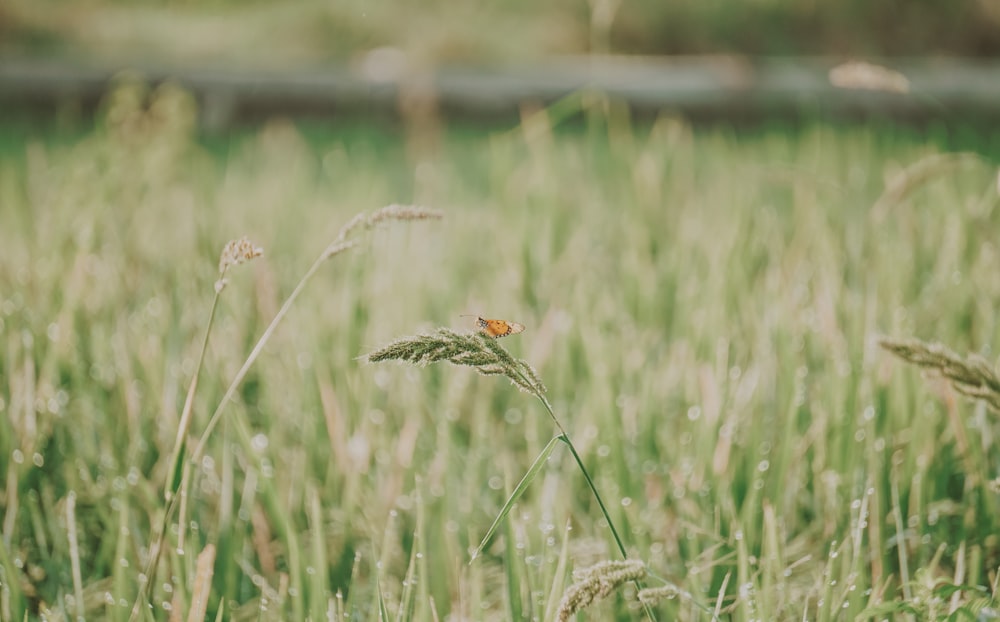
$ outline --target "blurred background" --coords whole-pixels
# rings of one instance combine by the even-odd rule
[[[377,619],[385,603],[403,619],[550,619],[575,567],[618,556],[592,495],[565,452],[556,451],[476,565],[467,562],[504,500],[554,434],[546,414],[508,383],[444,365],[426,369],[366,365],[362,356],[396,338],[441,326],[473,331],[468,313],[523,323],[527,329],[501,343],[536,366],[633,553],[688,594],[659,604],[660,619],[703,620],[712,606],[735,619],[863,619],[870,616],[936,619],[932,605],[976,606],[1000,563],[994,415],[889,360],[876,335],[916,336],[993,358],[1000,349],[997,163],[1000,159],[1000,0],[452,0],[0,1],[0,480],[0,619],[128,619],[164,508],[174,443],[210,313],[215,320],[193,405],[192,441],[197,437],[256,342],[316,256],[355,214],[398,202],[440,208],[444,220],[381,229],[319,270],[248,374],[193,473],[183,517],[173,522],[150,599],[154,619],[174,619],[208,585],[208,615],[237,620]],[[265,254],[236,270],[215,308],[219,251],[245,233]],[[636,619],[625,597],[603,603],[592,619]],[[204,551],[218,552],[212,577],[194,567]],[[946,578],[957,591],[930,597]]]
[[[504,2],[433,0],[418,3],[375,0],[205,1],[91,1],[70,3],[47,0],[5,0],[0,11],[0,49],[8,56],[53,58],[80,61],[144,62],[171,65],[198,64],[288,68],[350,62],[367,51],[389,45],[425,63],[477,65],[535,61],[555,55],[602,53],[637,55],[701,54],[818,55],[876,57],[939,55],[986,57],[1000,53],[1000,4],[995,0],[889,0],[875,3],[862,0],[680,0],[669,2],[646,0],[557,0],[541,3],[519,0]]]
[[[0,105],[16,105],[54,115],[53,102],[94,104],[112,72],[125,68],[139,69],[152,82],[173,77],[199,95],[203,125],[214,128],[240,117],[284,114],[328,117],[339,112],[380,110],[395,115],[400,100],[433,99],[439,109],[482,117],[510,113],[526,102],[546,104],[581,87],[594,87],[652,114],[671,107],[695,118],[798,113],[819,114],[877,110],[906,118],[982,112],[1000,82],[995,65],[982,63],[1000,53],[1000,0],[917,1],[751,0],[740,1],[558,0],[541,4],[519,0],[504,3],[437,0],[419,3],[362,0],[267,2],[62,2],[7,0],[0,7]],[[898,63],[914,83],[915,98],[877,100],[830,90],[824,79],[831,65],[851,60]]]

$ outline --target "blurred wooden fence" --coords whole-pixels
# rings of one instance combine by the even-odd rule
[[[308,117],[366,114],[397,114],[411,106],[432,106],[443,114],[479,118],[515,116],[524,106],[549,104],[571,93],[597,91],[643,115],[673,112],[698,120],[756,120],[772,118],[853,118],[886,117],[907,121],[959,120],[1000,121],[1000,61],[964,61],[944,59],[914,59],[891,64],[909,80],[909,93],[843,89],[832,85],[828,75],[835,62],[825,59],[743,59],[735,57],[662,58],[582,57],[548,60],[535,65],[510,68],[440,68],[432,72],[411,70],[390,55],[382,58],[375,57],[355,65],[318,70],[265,71],[202,69],[129,68],[151,83],[172,79],[194,93],[200,102],[203,124],[210,129],[225,127],[234,122],[275,116]],[[94,107],[125,66],[97,67],[0,59],[0,113],[52,114],[65,106]]]

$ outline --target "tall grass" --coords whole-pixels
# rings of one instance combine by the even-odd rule
[[[181,546],[169,546],[149,595],[153,619],[193,612],[235,620],[338,616],[437,619],[553,618],[576,570],[617,557],[604,518],[578,468],[567,460],[546,462],[476,563],[467,562],[509,493],[552,437],[552,421],[532,410],[516,388],[462,369],[396,369],[360,364],[356,358],[398,335],[442,325],[464,326],[467,312],[518,320],[528,329],[503,343],[537,370],[630,555],[683,596],[653,604],[658,619],[710,619],[773,619],[931,618],[992,607],[998,568],[995,415],[981,403],[956,399],[947,383],[927,383],[878,347],[879,335],[916,336],[992,358],[997,348],[997,170],[980,156],[927,173],[894,194],[894,181],[943,147],[889,128],[806,127],[797,131],[696,130],[671,117],[637,128],[614,105],[584,109],[582,125],[561,129],[544,112],[509,132],[445,135],[426,152],[382,131],[323,134],[277,122],[207,149],[195,139],[193,105],[182,92],[129,86],[111,97],[97,125],[80,140],[33,139],[5,147],[0,158],[0,530],[0,618],[99,618],[127,620],[166,502],[162,494],[213,296],[219,246],[244,233],[267,253],[229,276],[192,402],[191,434],[200,435],[257,341],[311,262],[353,214],[397,201],[436,205],[450,214],[438,227],[375,231],[369,253],[347,253],[310,281],[247,373],[190,475]],[[588,619],[633,619],[640,615],[627,585],[579,614]],[[983,137],[962,149],[997,153]]]

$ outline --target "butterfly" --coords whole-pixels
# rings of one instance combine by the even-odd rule
[[[462,317],[477,317],[476,322],[482,333],[495,339],[523,332],[525,329],[524,325],[517,323],[494,319],[485,319],[481,317],[468,315]]]

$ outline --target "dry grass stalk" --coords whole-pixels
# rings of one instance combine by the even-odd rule
[[[605,598],[624,583],[643,579],[647,572],[645,565],[641,560],[630,560],[620,561],[605,561],[579,571],[574,572],[575,582],[565,591],[557,613],[557,620],[564,622],[574,614],[598,600]]]
[[[482,375],[503,375],[522,390],[540,397],[546,390],[535,369],[524,360],[516,359],[494,339],[478,332],[461,334],[442,327],[433,333],[401,338],[367,355],[367,360],[372,363],[394,360],[423,366],[432,363],[446,361],[453,364],[473,367]]]
[[[215,545],[208,543],[198,556],[196,564],[196,573],[194,580],[191,608],[188,613],[188,622],[195,622],[205,620],[212,583],[216,553]]]
[[[851,61],[837,66],[830,70],[829,75],[830,83],[839,88],[855,90],[869,90],[904,94],[909,92],[911,86],[907,77],[899,72],[885,67],[862,61]]]
[[[994,410],[1000,413],[1000,380],[993,365],[983,357],[976,354],[963,358],[943,345],[935,343],[926,343],[915,339],[907,340],[895,340],[886,338],[879,341],[880,346],[903,360],[938,373],[949,380],[956,391],[969,397],[982,400]]]

